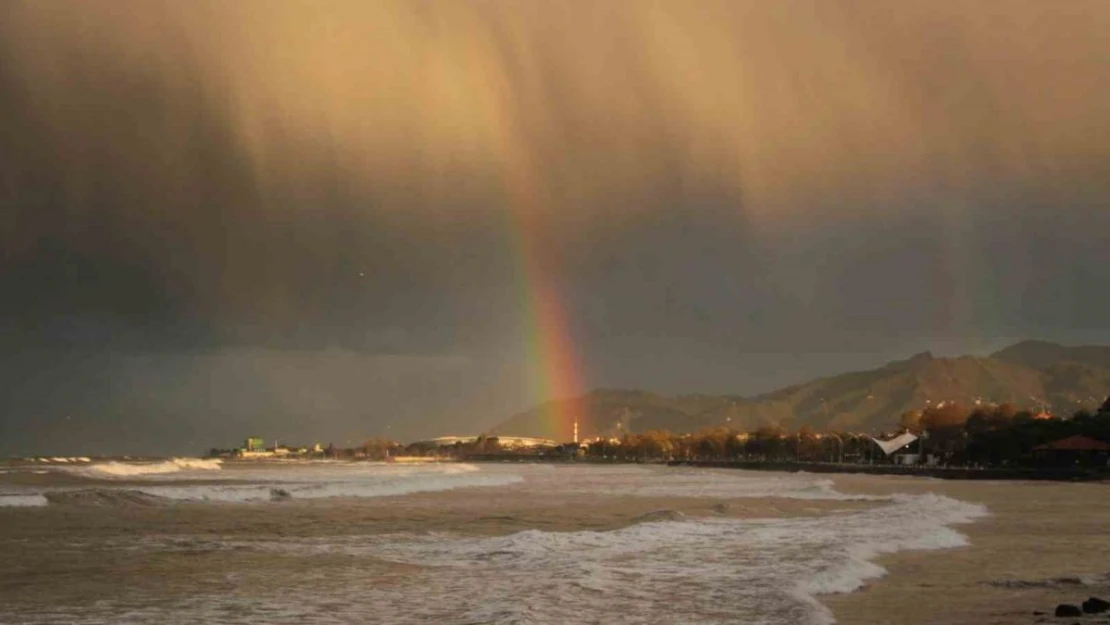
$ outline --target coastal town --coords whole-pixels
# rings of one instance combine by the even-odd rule
[[[897,427],[882,435],[837,431],[817,431],[805,426],[792,431],[771,424],[746,433],[723,426],[683,434],[660,430],[579,439],[576,422],[572,441],[560,442],[550,438],[486,435],[441,437],[407,443],[371,437],[356,447],[266,445],[261,438],[247,438],[238,449],[210,449],[209,456],[233,459],[335,459],[397,462],[486,461],[614,462],[692,464],[774,469],[802,468],[818,471],[899,472],[950,475],[975,474],[998,475],[1001,470],[1020,477],[1104,477],[1110,465],[1110,396],[1094,411],[1080,411],[1063,418],[1045,411],[1020,410],[1011,404],[986,404],[967,410],[955,403],[940,402],[920,412],[907,412],[899,417]]]

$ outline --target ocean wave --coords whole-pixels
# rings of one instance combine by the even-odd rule
[[[168,474],[184,471],[216,471],[221,469],[221,460],[217,459],[182,458],[173,458],[165,461],[152,463],[142,463],[111,461],[74,468],[73,472],[89,477],[106,478],[113,478]]]
[[[473,464],[465,463],[446,463],[438,466],[442,473],[447,475],[458,474],[472,473],[480,471],[479,467]]]
[[[685,614],[697,622],[706,597],[714,596],[713,614],[729,614],[738,622],[832,624],[833,616],[820,601],[820,595],[852,592],[887,572],[873,561],[881,554],[900,551],[946,549],[968,544],[965,536],[950,527],[988,515],[985,507],[935,495],[899,496],[879,507],[850,514],[811,518],[747,520],[711,518],[649,518],[618,530],[566,532],[530,530],[493,538],[425,537],[349,546],[359,553],[407,564],[464,569],[473,582],[463,593],[450,583],[422,590],[458,607],[465,620],[496,623],[527,622],[524,608],[546,616],[536,623],[555,623],[614,613],[654,622],[642,607],[666,597],[669,614]],[[527,607],[507,598],[529,596]],[[575,606],[575,613],[562,611],[567,604]],[[446,573],[432,579],[454,579]]]
[[[649,523],[665,521],[680,521],[685,519],[686,515],[682,511],[671,509],[663,509],[649,512],[639,515],[633,519],[633,523]]]
[[[0,507],[38,507],[47,505],[48,501],[42,494],[36,493],[0,493]]]
[[[779,498],[783,499],[825,501],[887,501],[889,497],[839,492],[832,479],[803,473],[787,474],[770,474],[765,472],[734,470],[691,469],[667,467],[639,467],[618,466],[599,468],[583,478],[567,481],[550,478],[552,490],[620,496],[661,497],[697,497],[723,499]]]
[[[166,499],[137,490],[125,489],[81,489],[77,490],[53,491],[44,493],[43,497],[52,505],[115,507],[134,506],[152,506],[166,504]]]
[[[173,501],[248,503],[337,498],[372,498],[480,487],[501,487],[523,481],[522,475],[503,471],[487,472],[474,465],[464,464],[414,467],[366,463],[348,463],[332,466],[267,468],[256,466],[246,469],[230,464],[222,471],[219,461],[190,458],[176,458],[164,462],[142,463],[106,462],[84,467],[66,466],[33,472],[82,476],[99,481],[125,480],[129,482],[126,488],[108,487],[74,489],[65,482],[4,496],[0,492],[0,506],[40,506],[49,504],[82,505],[149,505]]]
[[[610,531],[552,531],[533,529],[497,536],[477,535],[462,527],[455,533],[425,532],[349,535],[346,523],[338,534],[262,536],[238,539],[213,535],[127,537],[123,542],[138,549],[195,552],[236,550],[328,561],[374,562],[374,568],[395,574],[397,583],[367,584],[367,567],[328,566],[315,583],[304,583],[307,566],[292,568],[297,584],[258,585],[247,598],[219,589],[199,589],[182,603],[162,602],[148,621],[164,614],[186,615],[189,622],[225,621],[228,614],[245,614],[238,622],[311,621],[326,613],[328,622],[361,622],[370,609],[401,625],[435,622],[554,625],[571,622],[615,622],[660,625],[676,622],[757,623],[764,625],[832,624],[821,595],[850,592],[887,573],[875,560],[883,553],[954,548],[968,543],[956,526],[989,514],[983,506],[937,495],[893,495],[873,506],[821,516],[749,519],[717,515],[701,517],[662,513]],[[366,496],[526,481],[525,492],[547,495],[584,484],[622,491],[673,488],[667,473],[589,469],[556,471],[547,478],[519,467],[423,468],[365,465],[314,469],[252,469],[256,482],[144,484],[115,499],[99,495],[68,496],[71,505],[159,505],[165,500],[130,499],[165,491],[178,498],[270,498],[272,487],[290,493],[292,506],[303,497]],[[707,493],[731,497],[760,492],[837,495],[830,482],[811,476],[761,476],[707,473]],[[557,502],[576,506],[578,490],[564,490]],[[300,480],[268,481],[268,476],[299,476]],[[224,471],[239,476],[233,462]],[[690,477],[680,474],[677,481],[689,483]]]
[[[893,504],[840,519],[830,519],[834,524],[841,525],[840,531],[852,538],[840,549],[835,564],[818,571],[795,586],[792,594],[815,607],[811,622],[820,625],[830,625],[835,623],[832,613],[819,602],[819,595],[848,593],[862,588],[869,581],[885,576],[887,570],[874,562],[880,555],[905,551],[923,551],[949,549],[969,545],[967,537],[950,526],[969,523],[990,515],[985,506],[931,493],[922,495],[894,495]],[[853,528],[843,527],[846,522],[859,524]]]
[[[522,477],[511,474],[490,474],[465,471],[460,473],[416,473],[409,475],[385,474],[378,476],[359,475],[357,479],[321,479],[310,481],[281,481],[251,484],[202,484],[141,486],[139,490],[169,499],[201,501],[245,502],[272,501],[275,488],[289,495],[280,499],[370,498],[402,495],[424,492],[434,492],[465,488],[505,486],[520,482]]]

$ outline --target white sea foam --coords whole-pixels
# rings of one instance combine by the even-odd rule
[[[474,585],[452,597],[469,620],[498,623],[534,622],[525,610],[547,615],[537,622],[557,623],[587,614],[600,618],[607,614],[635,615],[634,622],[671,623],[675,614],[691,615],[691,622],[716,621],[710,613],[732,615],[725,622],[832,623],[832,616],[819,602],[819,594],[850,592],[886,572],[872,560],[880,554],[911,549],[940,549],[966,545],[966,538],[948,526],[986,515],[984,507],[928,494],[920,497],[896,497],[890,504],[854,514],[813,518],[752,521],[717,519],[641,523],[617,531],[557,533],[531,530],[508,536],[480,539],[435,539],[380,545],[375,554],[410,564],[435,565],[466,570]],[[666,618],[643,612],[645,606],[661,600],[669,606]],[[453,582],[422,590],[432,595],[452,593]],[[705,598],[719,602],[707,614]],[[530,597],[524,605],[507,597]],[[446,573],[434,579],[450,580],[453,576]]]
[[[271,499],[270,488],[279,488],[288,493],[292,499],[317,499],[343,497],[378,497],[486,486],[504,486],[520,482],[521,476],[513,473],[499,472],[484,472],[472,464],[453,464],[410,466],[358,463],[349,463],[341,466],[255,471],[251,484],[207,484],[140,487],[141,491],[172,499],[231,501],[262,501]],[[239,475],[229,472],[233,478]]]
[[[539,478],[551,481],[550,488],[557,491],[608,495],[615,496],[736,498],[780,498],[806,500],[866,501],[885,499],[868,495],[843,493],[835,490],[833,480],[807,473],[780,474],[752,471],[676,468],[672,467],[619,465],[608,467],[597,467],[584,477],[571,480],[559,479],[558,474]]]
[[[813,575],[798,582],[792,591],[815,607],[811,622],[827,624],[835,622],[832,615],[816,598],[821,594],[845,593],[857,590],[868,581],[885,575],[886,570],[872,561],[882,554],[911,550],[934,550],[960,547],[968,544],[966,536],[953,529],[952,525],[972,522],[989,514],[984,506],[933,494],[920,495],[895,495],[893,504],[845,517],[831,517],[824,519],[835,535],[847,538],[829,544],[836,556],[828,567]]]
[[[276,608],[296,611],[301,604],[351,605],[351,611],[334,613],[336,622],[355,617],[367,604],[396,616],[395,623],[445,622],[530,623],[601,622],[659,624],[678,622],[703,623],[832,624],[832,615],[820,602],[820,594],[851,592],[886,572],[873,561],[881,554],[905,550],[944,549],[966,545],[966,538],[950,526],[987,515],[984,507],[936,495],[908,496],[898,495],[863,511],[819,517],[748,520],[713,517],[639,522],[614,531],[553,532],[533,529],[502,536],[477,538],[446,534],[335,537],[236,544],[233,548],[270,550],[300,556],[336,555],[399,563],[425,571],[412,586],[367,587],[364,579],[329,573],[325,596],[273,596]],[[632,479],[625,475],[626,484],[646,487],[646,474]],[[536,479],[531,488],[548,490],[550,482]],[[769,484],[783,485],[778,476],[768,476]],[[740,490],[754,490],[747,483]]]
[[[90,477],[113,478],[158,475],[176,473],[183,471],[218,471],[221,467],[220,459],[173,458],[165,461],[150,463],[141,463],[112,461],[101,463],[96,463],[74,469],[74,472]]]
[[[221,540],[205,534],[196,541],[177,535],[129,540],[125,548],[178,551],[226,549],[272,552],[303,560],[292,578],[284,569],[239,571],[235,575],[260,575],[271,581],[251,586],[251,593],[197,591],[176,603],[116,606],[110,603],[60,612],[55,620],[82,623],[119,623],[124,613],[143,622],[186,623],[230,620],[239,623],[299,622],[367,622],[367,614],[389,615],[388,622],[404,625],[430,622],[552,625],[570,622],[604,622],[655,625],[675,623],[739,623],[761,625],[829,624],[833,615],[820,603],[821,594],[850,592],[886,573],[875,561],[880,554],[913,549],[945,549],[966,544],[966,538],[952,527],[988,514],[984,507],[934,495],[895,495],[864,509],[815,517],[760,519],[658,515],[612,531],[555,532],[533,529],[490,538],[447,533],[285,536],[278,540]],[[632,467],[533,468],[522,466],[452,464],[415,466],[356,463],[302,467],[241,467],[229,462],[216,476],[235,476],[234,482],[175,482],[167,476],[130,488],[165,497],[236,500],[269,499],[269,488],[277,485],[295,498],[370,496],[473,486],[519,484],[498,494],[510,498],[519,490],[548,495],[575,506],[581,494],[596,492],[654,496],[698,487],[698,472]],[[826,478],[809,475],[779,475],[705,471],[698,495],[722,498],[766,496],[834,500],[851,497],[836,492]],[[366,583],[381,574],[389,583]]]
[[[283,490],[293,499],[309,499],[392,496],[418,492],[432,492],[459,488],[504,486],[520,482],[522,478],[517,472],[501,470],[485,471],[472,464],[454,463],[415,465],[357,462],[297,463],[237,463],[221,464],[219,460],[176,458],[156,463],[106,462],[83,466],[57,466],[51,472],[103,480],[127,481],[129,490],[176,500],[243,502],[270,501],[273,488]],[[46,490],[75,490],[70,485],[49,486]]]
[[[507,475],[492,475],[461,479],[452,479],[448,477],[361,483],[356,482],[313,484],[279,483],[272,485],[208,485],[148,486],[137,488],[142,492],[171,499],[240,502],[262,501],[271,500],[271,488],[280,488],[289,494],[291,499],[315,499],[349,497],[374,497],[393,496],[421,492],[432,492],[462,488],[488,486],[504,486],[518,482],[521,478]]]
[[[0,507],[33,507],[44,506],[48,503],[45,497],[39,493],[0,493]]]

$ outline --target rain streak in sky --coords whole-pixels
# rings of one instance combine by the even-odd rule
[[[747,394],[928,349],[954,353],[984,351],[1020,337],[1096,343],[1109,337],[1110,217],[1110,6],[1104,0],[899,1],[432,1],[44,2],[15,0],[0,6],[0,370],[9,383],[0,395],[0,455],[38,438],[120,452],[120,436],[165,453],[206,447],[255,428],[283,437],[386,435],[399,438],[478,430],[547,397],[528,381],[541,374],[528,346],[547,331],[543,305],[557,312],[583,386]]]

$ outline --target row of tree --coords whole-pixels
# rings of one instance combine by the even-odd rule
[[[843,432],[818,433],[807,427],[791,432],[779,427],[766,426],[750,433],[743,433],[727,428],[713,428],[693,434],[676,434],[665,431],[651,431],[640,434],[627,434],[619,440],[611,439],[593,442],[587,448],[585,455],[590,458],[637,462],[659,460],[720,461],[739,460],[750,461],[857,462],[875,459],[878,448],[866,435]]]
[[[661,430],[625,434],[621,439],[599,439],[580,449],[576,444],[557,449],[511,449],[503,447],[496,437],[480,436],[476,440],[441,448],[432,443],[418,443],[406,446],[385,439],[371,439],[355,450],[336,450],[331,453],[381,461],[392,455],[430,455],[463,459],[513,456],[554,457],[584,456],[589,459],[622,462],[643,462],[672,460],[717,461],[878,462],[885,457],[868,435],[846,432],[817,432],[806,426],[794,431],[775,426],[765,426],[747,434],[727,428],[714,428],[691,434],[677,434]],[[1095,412],[1081,411],[1069,418],[1057,418],[1018,409],[1010,404],[967,408],[955,403],[938,404],[923,411],[902,414],[899,430],[916,433],[920,438],[912,450],[926,456],[936,456],[946,463],[993,465],[1013,464],[1028,460],[1034,447],[1073,435],[1080,435],[1110,442],[1110,398]]]
[[[1026,412],[1014,411],[1003,406],[993,410],[975,410],[970,413],[963,427],[964,440],[958,456],[963,462],[993,465],[1019,463],[1028,460],[1035,447],[1072,436],[1082,436],[1105,442],[1110,442],[1110,398],[1105,402],[1096,412],[1080,411],[1068,419],[1051,418],[1047,419],[1036,418]]]
[[[903,414],[900,429],[920,436],[910,449],[924,457],[932,456],[945,464],[1003,465],[1030,461],[1034,447],[1075,435],[1110,442],[1110,402],[1110,398],[1095,412],[1081,411],[1069,418],[1060,418],[1018,409],[1010,404],[966,408],[957,403],[938,404],[920,412]],[[625,435],[619,439],[602,439],[589,444],[583,454],[590,459],[635,462],[670,460],[841,462],[882,462],[886,457],[868,435],[848,432],[816,432],[806,425],[795,432],[774,426],[765,426],[749,434],[725,428],[708,429],[695,434],[678,434],[659,430]]]

